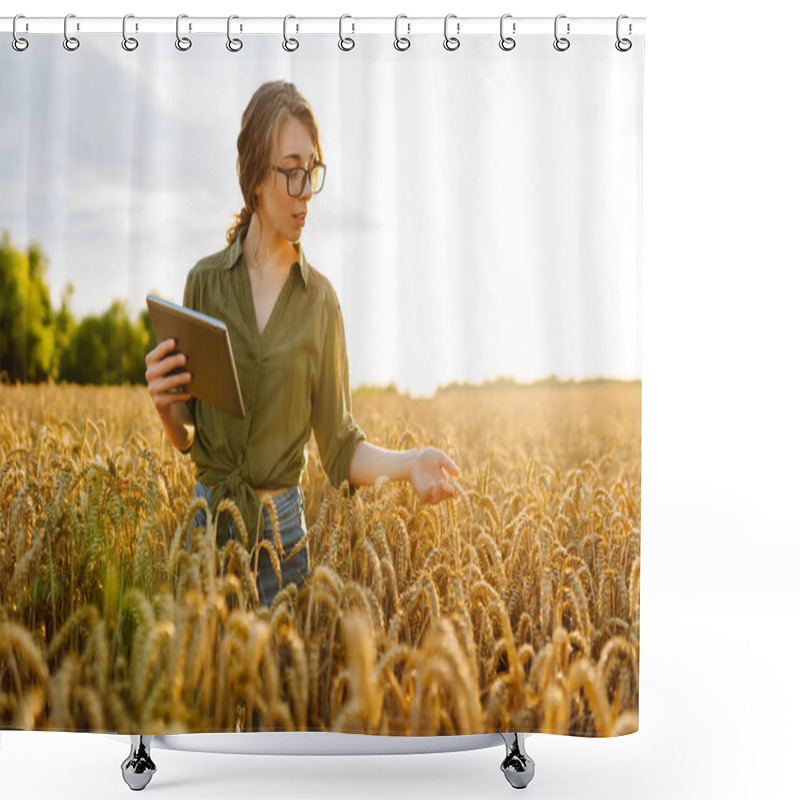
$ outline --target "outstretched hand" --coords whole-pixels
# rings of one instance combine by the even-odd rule
[[[410,479],[415,490],[421,501],[425,503],[435,504],[446,498],[456,497],[457,491],[447,479],[447,472],[457,478],[460,474],[460,470],[452,460],[442,451],[431,447],[427,447],[418,451],[411,468]]]

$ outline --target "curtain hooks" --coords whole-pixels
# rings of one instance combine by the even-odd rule
[[[406,15],[400,14],[395,19],[395,36],[394,47],[399,51],[404,51],[409,49],[411,45],[410,39],[399,36],[399,19],[407,19]],[[410,35],[410,23],[407,23],[408,32]]]
[[[291,19],[296,19],[293,15],[288,15],[284,18],[283,33],[284,40],[282,44],[284,50],[291,52],[296,51],[299,46],[299,41],[295,38],[287,38],[287,22]],[[299,30],[299,26],[297,26],[297,30]]]
[[[624,19],[628,19],[628,15],[620,15],[616,21],[616,39],[615,46],[618,51],[622,52],[626,52],[630,50],[632,46],[632,43],[630,39],[620,37],[620,22]],[[628,33],[632,34],[632,27],[630,23],[628,25]]]
[[[555,17],[554,26],[554,32],[555,40],[553,44],[555,49],[561,52],[566,51],[570,46],[570,41],[564,37],[559,37],[558,30],[558,23],[560,19],[567,19],[566,15],[560,14]],[[568,21],[567,26],[567,36],[570,32],[570,24]]]
[[[343,21],[346,19],[352,19],[351,15],[345,14],[340,17],[339,24],[339,40],[338,45],[341,50],[345,51],[349,51],[353,49],[355,45],[355,41],[349,37],[343,37]],[[355,33],[355,23],[352,23],[352,32]]]
[[[456,37],[452,37],[448,36],[448,23],[451,18],[456,18],[456,14],[449,14],[445,17],[444,24],[444,41],[443,46],[449,51],[456,51],[460,46],[460,40]],[[457,23],[457,33],[460,33],[460,23]]]
[[[16,51],[21,52],[28,48],[29,43],[27,39],[18,36],[17,31],[17,19],[25,19],[24,15],[18,14],[13,18],[12,31],[13,35],[12,46]]]
[[[185,51],[191,48],[192,42],[190,38],[181,36],[180,29],[180,20],[189,16],[186,14],[179,14],[176,19],[176,41],[175,45],[178,50]],[[191,23],[188,28],[191,32]]]
[[[502,50],[507,51],[513,50],[516,45],[516,41],[511,37],[506,37],[504,34],[504,23],[507,18],[512,18],[512,14],[505,14],[501,17],[500,24],[500,41],[499,45]],[[512,32],[516,33],[516,28],[515,23],[512,23]]]
[[[231,38],[231,20],[240,18],[236,15],[232,15],[228,17],[227,24],[227,38],[226,47],[231,52],[237,52],[243,48],[243,42],[238,38]]]
[[[80,41],[75,37],[68,36],[68,20],[77,16],[74,14],[66,14],[64,21],[64,38],[63,47],[69,51],[77,50],[80,45]],[[77,25],[77,30],[79,30],[79,25]]]
[[[121,44],[122,48],[129,52],[136,50],[138,46],[138,41],[136,38],[127,36],[127,20],[135,17],[131,14],[127,14],[123,17],[122,28],[122,40]],[[138,31],[138,24],[136,28]]]

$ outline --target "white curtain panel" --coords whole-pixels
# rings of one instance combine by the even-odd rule
[[[174,33],[139,33],[139,47],[127,53],[118,34],[81,32],[79,48],[67,51],[63,34],[31,34],[27,50],[0,49],[2,237],[0,476],[0,625],[5,638],[0,665],[0,728],[175,734],[288,731],[423,736],[545,732],[586,736],[618,736],[638,730],[641,449],[642,117],[644,37],[620,50],[612,21],[604,34],[571,34],[569,49],[556,50],[553,35],[525,35],[504,52],[496,35],[463,35],[457,50],[445,50],[441,33],[416,33],[402,53],[387,34],[359,33],[350,52],[339,49],[336,35],[301,35],[295,53],[282,48],[280,35],[246,35],[240,52],[229,52],[224,33],[195,34],[190,49],[179,51]],[[152,376],[156,343],[145,305],[149,292],[177,304],[207,295],[185,291],[190,269],[227,246],[226,233],[244,204],[237,177],[237,143],[245,107],[261,84],[282,79],[294,84],[315,113],[327,175],[322,191],[310,198],[301,242],[314,290],[327,299],[301,313],[296,270],[274,325],[317,331],[283,361],[291,392],[259,366],[265,340],[232,337],[247,413],[240,421],[206,399],[168,407],[191,415],[191,424],[161,417]],[[260,277],[246,253],[221,289],[232,317],[261,310]],[[288,563],[305,552],[305,567],[293,574]],[[271,595],[260,583],[279,575]]]
[[[641,379],[641,193],[643,37],[626,53],[616,50],[614,34],[573,36],[570,50],[557,53],[549,36],[523,37],[512,51],[502,52],[496,36],[466,36],[457,51],[446,52],[441,34],[415,35],[407,52],[397,52],[386,34],[361,34],[352,52],[339,51],[336,36],[306,36],[295,54],[282,51],[279,37],[247,37],[240,53],[228,53],[224,36],[197,36],[188,52],[177,51],[173,34],[148,34],[134,53],[123,52],[118,35],[85,35],[77,52],[64,52],[61,36],[39,36],[28,52],[3,54],[2,224],[21,242],[38,241],[50,258],[49,281],[55,302],[68,282],[74,284],[73,309],[78,314],[101,313],[111,297],[125,299],[132,314],[143,310],[148,290],[180,303],[186,273],[199,257],[225,246],[224,232],[243,204],[235,173],[236,143],[242,112],[254,90],[265,80],[292,80],[315,111],[328,170],[324,192],[312,200],[303,239],[309,262],[331,278],[341,302],[347,334],[352,386],[394,383],[400,391],[424,396],[451,382],[479,382],[505,377],[528,382],[554,375],[564,379]]]

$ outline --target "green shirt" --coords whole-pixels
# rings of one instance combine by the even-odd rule
[[[243,516],[252,548],[261,524],[261,501],[253,488],[278,489],[298,484],[307,462],[306,445],[313,429],[323,467],[334,488],[348,480],[351,458],[358,442],[367,438],[352,416],[348,368],[343,320],[338,298],[330,280],[309,265],[298,243],[294,246],[298,254],[263,331],[258,330],[250,281],[241,245],[246,232],[242,231],[232,245],[199,261],[187,275],[183,305],[226,322],[245,409],[244,420],[194,397],[187,403],[195,423],[195,437],[188,451],[196,464],[198,481],[214,486],[209,503],[213,514],[223,496],[232,496]]]

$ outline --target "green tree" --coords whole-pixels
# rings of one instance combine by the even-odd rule
[[[62,379],[81,384],[101,384],[144,383],[145,362],[144,356],[148,348],[150,333],[141,315],[134,323],[128,318],[126,302],[114,300],[109,309],[100,316],[87,316],[80,321],[75,328],[61,362]]]
[[[75,290],[71,281],[62,292],[60,309],[55,317],[55,360],[53,378],[57,380],[63,377],[63,364],[70,347],[70,343],[76,329],[77,324],[70,310],[70,302]]]
[[[62,292],[60,309],[55,313],[51,306],[49,289],[45,281],[46,259],[38,245],[32,244],[26,253],[12,246],[8,232],[3,232],[0,248],[0,372],[11,382],[41,381],[49,378],[83,384],[145,383],[145,354],[154,348],[156,341],[149,313],[144,309],[132,322],[128,316],[126,303],[116,300],[103,314],[76,321],[70,309],[74,288],[70,282]]]
[[[6,373],[10,381],[40,381],[51,375],[56,361],[55,317],[50,304],[49,289],[43,277],[48,263],[38,245],[32,244],[26,253],[12,246],[9,231],[4,231],[0,245],[0,370]]]
[[[149,352],[156,347],[157,341],[149,310],[145,309],[139,313],[139,324],[146,332],[147,338],[147,342],[145,350],[141,357],[142,381],[146,383],[144,376],[146,368],[144,361],[144,356]]]

